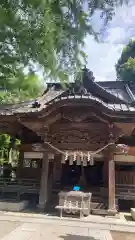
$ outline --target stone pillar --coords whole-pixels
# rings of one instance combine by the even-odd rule
[[[115,214],[117,213],[115,201],[115,168],[114,155],[113,151],[110,151],[109,155],[108,158],[109,156],[108,167],[108,212],[111,214]]]
[[[47,200],[48,186],[47,188],[48,182],[48,176],[49,164],[48,153],[46,152],[44,152],[44,154],[42,162],[42,168],[41,179],[40,186],[39,201],[38,207],[41,209],[44,209],[46,204]]]

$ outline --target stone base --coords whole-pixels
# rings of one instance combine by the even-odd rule
[[[11,202],[7,201],[0,201],[0,211],[9,211],[18,212],[24,210],[26,208],[27,208],[29,202],[27,201],[14,202],[10,201]]]
[[[134,222],[135,220],[135,208],[131,208],[130,210],[131,212],[131,216]]]
[[[114,216],[119,212],[115,209],[108,209],[107,211],[109,216]]]

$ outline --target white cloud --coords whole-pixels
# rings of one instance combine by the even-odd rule
[[[112,21],[105,30],[103,37],[104,43],[98,43],[92,38],[94,37],[88,36],[86,39],[86,48],[85,50],[88,55],[88,68],[92,70],[97,81],[110,80],[115,80],[116,78],[115,68],[115,64],[120,56],[123,48],[128,42],[130,38],[135,38],[135,25],[134,27],[135,19],[135,2],[134,5],[132,0],[128,6],[126,5],[117,9],[116,14]],[[95,26],[97,30],[98,28],[98,22],[101,27],[101,23],[98,16],[94,16],[93,23],[95,22]]]

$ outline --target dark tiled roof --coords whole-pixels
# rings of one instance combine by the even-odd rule
[[[35,100],[25,102],[16,104],[8,104],[6,105],[4,104],[0,106],[0,115],[11,115],[19,113],[27,113],[38,112],[42,110],[44,108],[46,108],[46,104],[50,101],[59,96],[63,93],[63,90],[56,91],[52,89],[47,90],[47,93]],[[33,106],[36,100],[38,102],[40,106],[36,108],[37,107],[33,107]]]
[[[71,95],[65,95],[65,96],[63,95],[59,96],[53,100],[49,102],[48,101],[48,105],[50,105],[54,103],[59,102],[63,100],[71,100],[75,99],[82,100],[80,99],[85,100],[92,100],[96,102],[101,104],[108,109],[114,111],[134,112],[135,111],[135,107],[133,107],[129,104],[121,103],[117,104],[119,103],[106,103],[97,97],[96,97],[91,94],[82,95],[78,94],[73,95],[69,94]]]
[[[99,103],[107,109],[112,111],[135,112],[135,108],[130,105],[134,100],[134,96],[132,92],[127,83],[117,81],[113,82],[94,82],[92,73],[87,70],[84,70],[84,77],[83,81],[79,87],[75,84],[79,82],[76,82],[71,84],[68,88],[64,90],[59,83],[49,84],[47,89],[45,93],[39,98],[35,100],[18,104],[10,105],[0,105],[0,115],[11,115],[25,113],[27,114],[30,113],[40,112],[48,106],[55,102],[57,102],[68,99],[77,99],[90,101],[94,101],[99,104]]]
[[[37,100],[40,105],[39,107],[33,107],[33,105],[35,101],[26,102],[18,104],[2,106],[2,108],[0,108],[0,115],[11,115],[25,113],[32,113],[39,112],[46,108],[49,104],[49,107],[51,104],[59,102],[63,100],[74,100],[72,99],[78,100],[76,99],[81,100],[86,101],[84,100],[90,101],[90,100],[102,105],[109,110],[114,111],[122,111],[127,112],[127,111],[131,112],[135,111],[135,108],[130,106],[129,104],[121,103],[107,103],[103,101],[99,98],[95,96],[94,97],[91,93],[83,94],[69,94],[61,90],[57,90],[51,89],[47,91],[47,93]]]
[[[87,79],[87,82],[84,84],[88,91],[89,92],[90,92],[95,96],[101,98],[103,101],[113,103],[131,103],[135,98],[134,93],[133,95],[132,91],[127,83],[120,81],[116,81],[96,82],[92,80]],[[61,89],[61,84],[59,83],[50,83],[48,84],[48,88],[49,88],[53,86],[57,90]],[[74,88],[75,84],[76,83],[71,83],[70,88]],[[127,89],[128,87],[128,91]]]

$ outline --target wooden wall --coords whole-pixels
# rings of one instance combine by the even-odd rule
[[[20,162],[20,166],[18,174],[19,176],[17,177],[24,178],[32,178],[38,180],[40,180],[41,176],[42,164],[42,152],[41,154],[37,152],[33,151],[32,144],[23,144],[25,145],[21,145],[20,150],[20,156],[21,154]],[[26,167],[24,167],[24,160],[26,156],[26,155],[30,155],[30,153],[32,157],[28,159],[39,161],[38,168]],[[34,159],[32,155],[35,155],[33,154],[38,155],[36,154],[41,155],[40,158],[41,159]]]
[[[120,184],[131,185],[135,185],[135,170],[134,172],[128,171],[116,171],[115,175],[116,173],[116,184]]]

